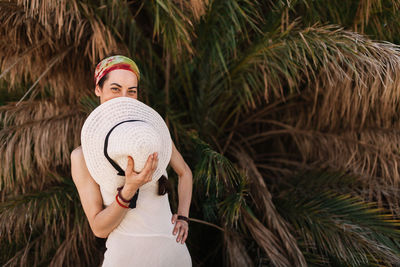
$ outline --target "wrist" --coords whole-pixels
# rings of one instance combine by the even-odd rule
[[[139,187],[124,185],[120,193],[122,197],[126,200],[130,200],[135,194],[138,188]]]
[[[177,215],[181,215],[187,217],[189,217],[189,212],[187,211],[182,211],[178,210]]]
[[[177,216],[177,220],[184,221],[187,223],[189,223],[189,218],[187,216],[179,215]]]
[[[115,198],[115,199],[119,206],[124,208],[125,209],[129,209],[129,206],[125,205],[126,204],[121,203],[121,199],[119,198],[118,193]]]

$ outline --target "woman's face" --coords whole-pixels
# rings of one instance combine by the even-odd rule
[[[138,87],[137,89],[138,83],[137,76],[132,72],[128,70],[118,69],[108,72],[108,76],[104,83],[102,89],[98,84],[95,89],[95,93],[100,99],[100,105],[106,101],[114,98],[123,96],[132,98],[137,99],[138,91]]]

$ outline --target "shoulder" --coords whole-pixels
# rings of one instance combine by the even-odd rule
[[[86,165],[81,146],[80,146],[76,148],[71,152],[71,167],[72,177],[75,182],[79,180],[83,180],[85,177],[89,177],[90,175]]]
[[[72,151],[70,156],[71,160],[71,168],[76,167],[82,168],[83,169],[87,169],[86,164],[83,153],[82,147],[80,146],[79,146]]]
[[[80,146],[76,148],[71,152],[71,161],[74,161],[85,158],[83,156],[83,154],[82,147]]]

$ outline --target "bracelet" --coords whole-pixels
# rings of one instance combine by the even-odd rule
[[[183,220],[187,222],[188,224],[189,222],[189,218],[185,216],[181,215],[178,215],[177,219],[179,220]]]
[[[126,206],[119,202],[118,197],[118,193],[116,196],[116,200],[119,205],[124,208],[128,208],[130,207]]]
[[[131,201],[133,197],[129,200],[126,200],[126,199],[122,197],[121,191],[123,187],[123,186],[117,188],[119,198],[124,202],[126,203],[130,203],[130,201]]]
[[[122,191],[123,186],[117,188],[118,193],[117,195],[123,202],[128,203],[129,203],[129,204],[128,208],[132,208],[130,209],[136,208],[136,203],[138,198],[139,190],[138,188],[137,190],[133,197],[129,200],[124,199],[121,194],[121,189]]]

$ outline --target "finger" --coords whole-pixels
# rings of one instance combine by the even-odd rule
[[[132,157],[130,156],[128,156],[128,161],[127,166],[125,172],[126,175],[131,175],[133,173],[134,167],[134,161]]]
[[[183,231],[180,227],[179,229],[179,232],[177,234],[176,242],[179,242],[180,240],[180,236],[182,231]]]
[[[150,164],[151,164],[149,168],[147,169],[146,170],[144,174],[146,177],[146,181],[151,181],[152,179],[153,174],[155,171],[158,160],[157,158],[157,154],[156,152],[152,154],[152,160]]]
[[[154,153],[154,158],[155,160],[153,162],[153,166],[157,166],[158,160],[159,160],[159,156],[157,152]]]
[[[185,232],[183,238],[181,242],[183,244],[186,240],[188,236],[188,229],[185,229]]]
[[[153,154],[150,154],[141,173],[144,173],[142,174],[147,176],[150,170],[151,170],[152,163],[154,156],[153,158]]]
[[[152,165],[152,172],[153,172],[155,171],[158,164],[158,154],[159,153],[155,152],[154,159]]]
[[[176,235],[179,231],[180,226],[182,226],[178,223],[176,223],[176,224],[173,231],[173,235]]]
[[[173,225],[175,222],[176,222],[178,214],[177,216],[177,214],[173,214],[171,221]]]
[[[185,228],[186,227],[182,226],[180,228],[179,234],[177,239],[177,243],[178,242],[182,240],[185,233]]]

